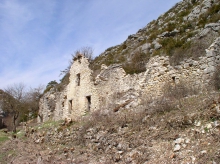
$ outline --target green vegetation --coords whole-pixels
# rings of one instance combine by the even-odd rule
[[[174,23],[170,23],[170,21],[165,29],[165,31],[169,31],[169,32],[173,31],[176,27],[176,24]]]
[[[49,90],[50,92],[50,89],[55,87],[58,83],[57,84],[56,80],[52,81],[50,81],[47,85],[45,91],[44,89],[44,94],[48,92]]]
[[[146,54],[140,51],[140,50],[136,52],[135,52],[130,62],[123,65],[123,69],[124,69],[126,73],[131,74],[138,73],[146,71],[146,64],[149,59],[150,59],[150,55],[148,54]]]
[[[218,21],[220,16],[220,12],[219,14],[220,8],[220,4],[214,4],[210,7],[212,8],[207,9],[209,10],[204,13],[205,14],[200,15],[199,19],[199,23],[198,23],[200,27],[204,27],[206,23],[207,24],[210,23],[214,23]]]
[[[9,140],[8,135],[5,133],[1,131],[0,132],[0,144],[8,140]]]
[[[160,41],[160,43],[163,47],[163,51],[168,55],[172,55],[171,52],[176,48],[182,47],[184,45],[185,41],[186,40],[182,40],[178,38],[168,37],[170,38],[166,38]]]
[[[45,129],[51,127],[49,128],[53,127],[57,127],[61,122],[64,122],[61,120],[59,121],[47,121],[43,123],[36,127],[36,129]]]

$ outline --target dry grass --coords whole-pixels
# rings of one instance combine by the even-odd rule
[[[69,127],[62,128],[62,124],[45,123],[44,128],[37,128],[38,130],[32,135],[41,134],[41,131],[46,131],[45,136],[45,142],[37,146],[49,147],[56,156],[62,156],[63,151],[69,153],[69,158],[76,158],[75,162],[89,162],[91,160],[98,160],[104,157],[103,163],[112,163],[116,162],[123,163],[130,163],[126,159],[126,155],[135,150],[135,153],[131,156],[136,163],[143,163],[147,161],[150,163],[161,163],[165,161],[167,163],[179,163],[186,159],[191,160],[191,156],[195,157],[197,163],[208,163],[214,161],[219,163],[218,147],[220,146],[219,138],[220,138],[218,131],[207,129],[204,134],[201,131],[205,125],[211,122],[220,120],[220,114],[215,111],[215,106],[220,103],[219,93],[204,93],[202,94],[189,96],[181,98],[182,107],[170,110],[164,103],[175,107],[178,102],[175,98],[172,102],[172,105],[164,99],[159,99],[156,101],[146,97],[141,106],[135,109],[122,109],[117,112],[109,111],[96,111],[82,118],[81,122],[71,124]],[[190,142],[186,148],[182,148],[180,152],[173,152],[173,148],[172,144],[174,140],[181,137],[189,138]],[[122,147],[123,154],[118,154],[118,143],[128,143],[126,147]],[[196,127],[195,124],[198,120],[202,122],[201,127]],[[207,154],[201,154],[202,150],[206,150]],[[74,153],[70,153],[70,149],[74,148]],[[187,155],[187,150],[192,151],[193,152]],[[169,158],[174,153],[175,158]],[[62,133],[63,139],[59,138]],[[16,145],[11,145],[11,147],[16,146]],[[50,133],[46,134],[48,130]],[[59,146],[59,152],[57,149]],[[24,154],[24,152],[19,152]]]

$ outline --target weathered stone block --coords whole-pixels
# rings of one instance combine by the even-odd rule
[[[206,57],[210,58],[215,56],[215,55],[214,51],[210,50],[206,51]]]
[[[185,68],[183,69],[189,68],[189,63],[185,63],[183,67]]]
[[[197,61],[193,61],[193,65],[195,66],[199,65],[199,62]]]
[[[217,64],[213,61],[209,61],[211,62],[208,62],[208,66],[215,66]]]
[[[209,67],[204,70],[204,73],[208,74],[215,71],[215,67],[213,66],[211,66]]]
[[[204,70],[205,68],[206,70],[207,66],[206,64],[202,64],[200,67],[200,69]]]

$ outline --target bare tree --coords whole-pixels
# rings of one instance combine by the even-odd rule
[[[93,51],[94,51],[92,47],[86,46],[84,47],[83,47],[75,51],[74,54],[71,54],[72,57],[70,61],[69,59],[69,64],[67,68],[65,70],[61,71],[61,75],[63,74],[67,75],[65,74],[68,74],[72,64],[73,64],[74,60],[74,58],[76,58],[80,55],[82,55],[87,58],[88,58],[88,59],[90,63],[93,59]]]
[[[73,58],[78,55],[81,54],[85,57],[88,58],[89,61],[92,61],[93,59],[93,51],[94,51],[92,47],[86,46],[84,47],[83,47],[80,49],[75,51],[75,55],[72,55]]]
[[[41,97],[43,93],[44,87],[43,85],[39,85],[38,87],[34,88],[30,88],[26,94],[25,95],[25,99],[27,106],[28,104],[28,110],[30,114],[31,112],[31,117],[37,117],[39,109],[39,102]]]
[[[22,83],[17,83],[19,84],[15,84],[7,87],[4,91],[5,92],[9,94],[15,98],[16,100],[21,101],[23,100],[25,93],[25,85]]]
[[[40,85],[39,86],[35,88],[31,88],[27,90],[25,85],[23,83],[19,83],[7,87],[4,91],[0,90],[0,106],[4,112],[8,113],[10,117],[8,119],[8,128],[13,130],[13,132],[16,132],[16,126],[19,121],[27,121],[29,117],[30,113],[32,118],[33,118],[37,117],[39,109],[39,101],[41,97],[43,92],[44,86]]]
[[[23,83],[20,83],[9,86],[4,90],[4,94],[2,96],[3,98],[2,109],[6,112],[10,113],[12,116],[12,120],[13,132],[16,132],[16,122],[20,114],[20,113],[24,113],[25,107],[24,103],[25,89],[25,85]]]

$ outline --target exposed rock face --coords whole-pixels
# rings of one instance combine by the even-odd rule
[[[220,36],[219,25],[219,21],[220,13],[219,9],[220,1],[218,0],[182,0],[165,13],[161,15],[158,19],[153,21],[149,23],[143,28],[139,30],[136,34],[129,35],[128,37],[122,44],[108,48],[107,50],[100,54],[100,56],[96,58],[94,64],[96,69],[102,64],[114,63],[118,63],[122,64],[126,72],[130,72],[123,65],[130,64],[135,55],[134,55],[136,50],[140,50],[144,57],[145,56],[147,60],[152,56],[160,54],[167,56],[177,55],[180,49],[184,52],[180,53],[182,57],[180,60],[189,56],[193,56],[195,57],[202,56],[205,54],[200,52],[197,54],[194,50],[190,51],[188,45],[193,45],[193,47],[198,47],[201,45],[202,48],[207,49],[214,39]]]
[[[88,112],[99,110],[111,110],[116,112],[122,108],[133,108],[140,105],[141,100],[147,97],[156,98],[162,96],[163,86],[167,83],[178,83],[179,81],[183,81],[192,86],[198,88],[203,89],[209,85],[216,67],[220,62],[220,36],[213,43],[206,51],[206,55],[199,58],[199,60],[188,59],[184,61],[179,65],[174,67],[170,65],[168,56],[156,56],[150,59],[148,63],[146,63],[146,71],[142,73],[132,75],[126,74],[121,65],[112,65],[108,67],[103,65],[100,74],[92,81],[92,71],[89,67],[88,59],[82,56],[75,61],[72,66],[70,72],[70,82],[65,91],[60,93],[52,92],[45,94],[41,100],[40,111],[41,121],[45,121],[49,119],[59,120],[68,117],[76,119],[84,115]]]
[[[199,18],[200,15],[204,13],[211,7],[215,0],[214,1],[212,0],[204,0],[201,4],[201,5],[195,7],[191,12],[185,19],[188,20],[192,21],[193,20]]]

